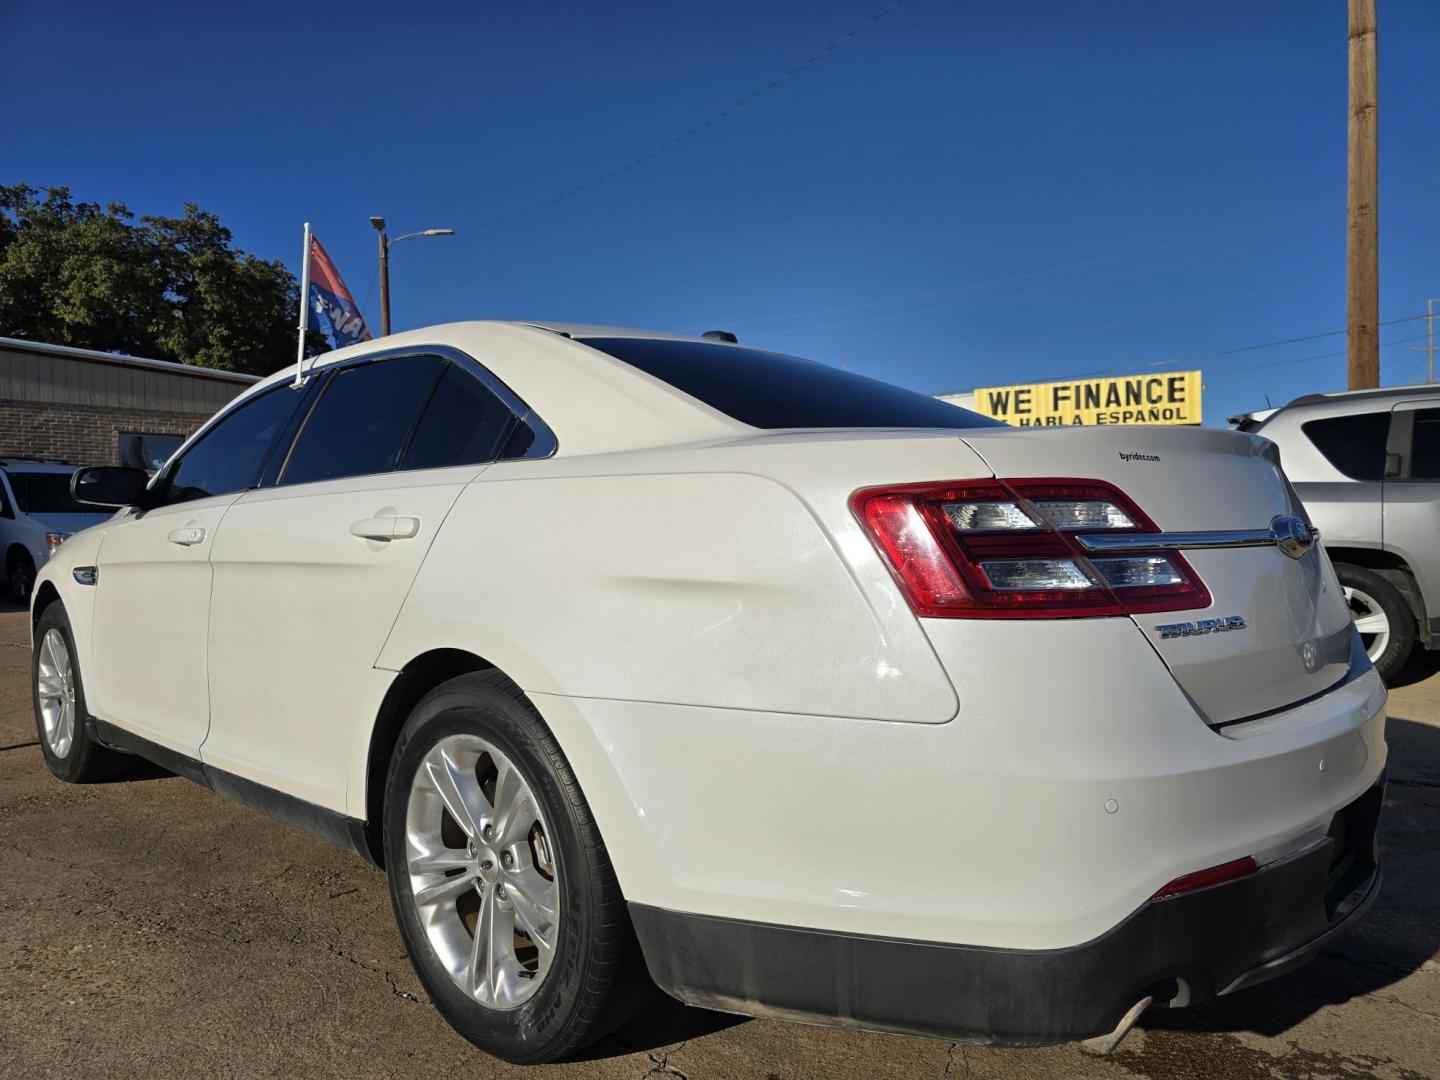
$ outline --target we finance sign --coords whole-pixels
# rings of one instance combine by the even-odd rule
[[[1055,426],[1109,424],[1197,425],[1201,423],[1201,374],[1200,370],[1159,374],[1072,380],[976,389],[973,410],[1017,426]]]

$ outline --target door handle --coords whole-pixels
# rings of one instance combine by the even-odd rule
[[[187,527],[173,530],[166,536],[169,542],[183,546],[193,546],[203,542],[206,534],[206,529],[197,527]]]
[[[396,540],[413,538],[419,534],[420,522],[416,517],[376,517],[354,522],[350,527],[351,535],[361,538],[377,540]]]

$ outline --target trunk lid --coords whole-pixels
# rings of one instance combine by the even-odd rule
[[[1301,558],[1290,558],[1274,545],[1180,551],[1211,593],[1209,608],[1131,617],[1209,724],[1219,724],[1285,707],[1327,690],[1346,676],[1351,660],[1351,615],[1329,561],[1316,543]],[[965,433],[964,440],[1002,478],[1067,478],[1108,481],[1130,497],[1165,533],[1266,530],[1278,515],[1306,516],[1296,495],[1271,457],[1271,444],[1259,437],[1216,428],[1098,427],[985,429]],[[1199,620],[1216,620],[1235,629],[1207,629]],[[1200,632],[1185,632],[1191,622]],[[1159,629],[1179,625],[1179,632]]]

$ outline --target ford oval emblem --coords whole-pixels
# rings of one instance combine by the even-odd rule
[[[1275,546],[1285,555],[1293,559],[1301,559],[1313,546],[1319,534],[1304,520],[1296,516],[1282,515],[1274,518],[1271,523],[1270,530]]]

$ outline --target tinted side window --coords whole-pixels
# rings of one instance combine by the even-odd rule
[[[1378,412],[1314,420],[1302,424],[1302,430],[1330,463],[1342,473],[1356,480],[1380,481],[1383,477],[1389,422],[1389,412]]]
[[[70,494],[71,473],[35,472],[11,472],[9,478],[19,509],[27,514],[68,513],[92,514],[97,512],[97,508],[75,501]]]
[[[284,385],[252,398],[221,420],[185,452],[169,475],[164,502],[172,503],[243,491],[257,485],[267,458],[276,440],[284,430],[302,396]]]
[[[1417,410],[1414,415],[1414,425],[1410,467],[1410,475],[1412,479],[1440,480],[1440,408]]]
[[[336,373],[305,423],[280,482],[285,485],[379,473],[396,469],[406,442],[425,403],[446,365],[440,357],[406,357],[349,367]]]
[[[516,419],[510,409],[473,375],[452,364],[447,369],[425,409],[405,456],[404,469],[426,469],[488,462],[497,459]]]
[[[961,429],[1005,425],[1001,422],[901,387],[812,361],[757,349],[702,342],[660,339],[584,338],[582,343],[624,361],[739,421],[757,428],[873,428],[912,427]]]

